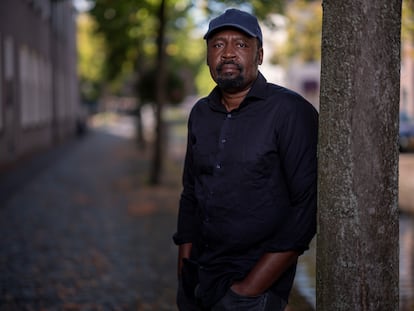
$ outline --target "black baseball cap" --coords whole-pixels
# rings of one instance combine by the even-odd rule
[[[222,14],[215,18],[210,21],[208,30],[204,37],[206,40],[215,32],[222,28],[230,27],[238,29],[244,32],[253,37],[256,37],[263,45],[262,32],[256,17],[244,11],[232,8],[227,10]]]

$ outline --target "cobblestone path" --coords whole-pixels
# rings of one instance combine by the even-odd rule
[[[32,178],[15,194],[0,205],[0,310],[175,310],[175,274],[176,250],[170,238],[175,228],[177,185],[173,182],[161,188],[149,188],[144,185],[149,162],[136,148],[132,140],[98,131],[93,131],[79,141],[72,144],[70,149],[45,169]]]

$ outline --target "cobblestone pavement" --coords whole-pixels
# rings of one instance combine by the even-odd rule
[[[110,131],[103,131],[104,127],[93,130],[50,159],[36,174],[26,177],[16,190],[0,203],[0,311],[29,310],[175,310],[176,270],[176,247],[172,244],[171,236],[175,229],[180,173],[179,154],[167,166],[168,173],[161,186],[149,187],[145,184],[149,165],[148,156],[137,149],[133,140],[122,135],[129,127],[123,129],[121,122]],[[311,310],[300,307],[294,310]]]
[[[176,250],[170,240],[175,227],[176,202],[170,199],[177,190],[175,185],[153,188],[145,187],[145,178],[148,165],[147,158],[136,149],[133,141],[103,132],[93,131],[83,139],[73,144],[72,148],[24,185],[16,194],[0,205],[0,310],[175,310],[175,266]]]

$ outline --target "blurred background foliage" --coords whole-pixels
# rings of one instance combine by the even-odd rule
[[[285,9],[284,14],[287,20],[287,26],[286,30],[287,34],[287,39],[285,45],[278,47],[275,54],[272,59],[274,63],[285,64],[291,59],[298,59],[304,62],[308,62],[319,61],[321,56],[321,42],[322,10],[321,1],[315,1],[297,0],[291,2]]]
[[[405,42],[413,43],[414,41],[414,0],[403,0],[402,5],[402,41]]]
[[[78,28],[77,37],[78,51],[78,69],[80,80],[81,93],[83,98],[88,101],[96,101],[100,95],[100,86],[103,80],[103,72],[106,58],[105,49],[105,40],[102,34],[96,33],[97,25],[96,21],[88,14],[81,14],[78,18],[77,22]]]

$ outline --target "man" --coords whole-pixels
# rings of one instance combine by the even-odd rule
[[[316,231],[317,138],[318,116],[313,106],[297,94],[287,89],[267,82],[257,68],[263,61],[262,33],[256,18],[248,13],[234,9],[230,9],[210,22],[208,30],[204,37],[207,43],[207,61],[212,78],[218,84],[209,95],[196,103],[191,112],[188,124],[188,142],[183,175],[183,191],[181,196],[177,231],[173,238],[179,249],[178,268],[179,284],[177,303],[180,310],[229,310],[246,311],[283,310],[286,305],[293,281],[298,256],[306,250]]]

